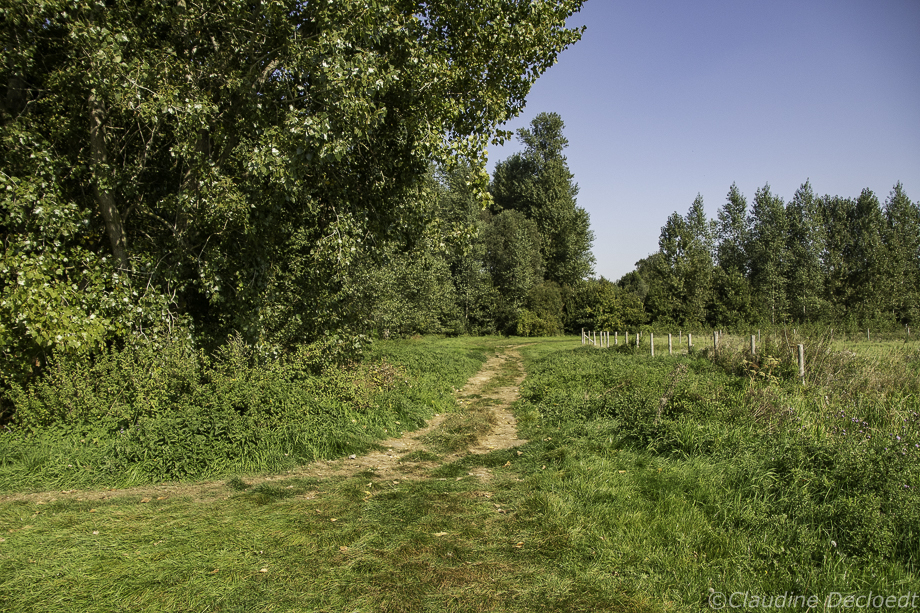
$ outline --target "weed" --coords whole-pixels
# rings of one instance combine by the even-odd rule
[[[230,489],[236,491],[243,491],[251,487],[251,485],[242,480],[240,477],[233,477],[227,481],[225,485]]]
[[[401,462],[436,462],[440,460],[440,456],[424,450],[416,450],[403,455],[400,459]]]

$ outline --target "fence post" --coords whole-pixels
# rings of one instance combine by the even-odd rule
[[[585,335],[584,328],[581,329],[582,344],[584,347],[585,341]]]
[[[679,333],[679,341],[678,345],[681,346],[682,344],[682,330],[680,330]]]
[[[654,334],[650,332],[650,346],[651,356],[654,357]]]
[[[752,358],[756,355],[755,335],[751,335],[750,340],[750,350]]]
[[[805,383],[805,373],[804,350],[804,344],[798,344],[798,353],[799,375],[804,386]]]
[[[672,342],[672,334],[668,332],[668,346],[669,356],[673,355]]]
[[[640,336],[640,332],[637,332],[635,336],[635,345],[637,349],[639,346]]]
[[[867,329],[867,342],[871,341],[870,340],[870,332],[868,327]]]
[[[625,333],[625,344],[628,348],[629,342],[629,334],[628,329]]]
[[[692,349],[692,333],[688,333],[688,352],[691,347]]]
[[[614,334],[614,344],[617,345],[618,345],[618,331],[615,331]]]
[[[713,350],[714,355],[717,354],[718,350],[718,344],[719,336],[718,331],[713,330],[713,334],[714,352]]]

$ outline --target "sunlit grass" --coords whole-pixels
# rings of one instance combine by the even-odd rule
[[[705,611],[711,592],[748,591],[755,594],[900,593],[918,589],[919,505],[914,489],[892,493],[900,478],[920,489],[917,467],[867,456],[863,443],[839,431],[858,413],[882,437],[898,429],[905,437],[918,435],[892,419],[918,410],[914,396],[887,397],[839,386],[828,390],[791,381],[753,382],[699,356],[668,358],[585,348],[575,339],[504,339],[484,348],[473,339],[450,341],[452,347],[493,353],[499,344],[519,345],[529,373],[515,411],[525,446],[445,463],[418,481],[384,481],[369,470],[347,478],[316,479],[284,476],[257,483],[245,474],[229,475],[215,491],[197,498],[114,497],[101,501],[7,502],[0,504],[0,607],[20,611]],[[443,462],[440,453],[415,451],[401,457],[405,462]],[[462,414],[486,408],[485,397],[471,397]],[[513,377],[510,363],[499,378]]]

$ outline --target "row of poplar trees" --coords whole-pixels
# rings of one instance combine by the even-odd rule
[[[865,189],[856,199],[816,194],[807,180],[788,203],[771,191],[769,184],[757,190],[751,204],[734,184],[714,220],[707,220],[701,196],[695,199],[686,215],[672,214],[661,230],[658,252],[637,263],[637,268],[617,282],[642,300],[650,321],[683,325],[742,326],[748,324],[820,323],[835,326],[888,328],[915,325],[920,321],[920,203],[911,202],[901,183],[896,184],[883,204],[871,190]]]

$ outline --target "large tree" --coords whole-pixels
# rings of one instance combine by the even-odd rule
[[[713,225],[706,219],[702,197],[698,194],[685,217],[673,213],[662,228],[659,239],[659,257],[656,261],[655,273],[659,281],[650,292],[647,303],[650,311],[658,317],[666,318],[682,325],[699,325],[706,321],[707,307],[711,300],[713,267],[712,255],[713,249]]]
[[[842,321],[846,314],[846,310],[851,301],[852,288],[849,284],[850,270],[849,252],[852,239],[852,226],[855,207],[855,203],[852,199],[826,195],[819,202],[819,212],[824,235],[823,249],[821,253],[821,265],[823,281],[823,295],[831,311],[830,318],[834,321]]]
[[[824,247],[824,233],[819,219],[818,202],[808,180],[795,193],[793,199],[786,208],[787,232],[785,272],[790,313],[794,320],[801,322],[816,321],[825,315],[826,304],[822,297],[824,280],[822,275],[820,257]]]
[[[576,204],[578,189],[563,152],[569,143],[563,134],[564,123],[557,113],[540,113],[531,123],[529,127],[518,130],[518,138],[525,149],[496,165],[491,186],[496,211],[517,210],[537,223],[541,239],[540,248],[547,280],[570,286],[592,274],[594,263],[591,247],[594,238],[587,212]]]
[[[485,147],[501,123],[520,112],[531,84],[581,32],[564,26],[584,0],[408,0],[309,2],[294,0],[196,2],[50,0],[45,2],[0,1],[0,101],[0,205],[3,209],[0,330],[5,358],[23,361],[50,349],[98,344],[115,336],[165,329],[184,313],[214,339],[236,329],[249,338],[286,342],[349,325],[362,311],[351,308],[344,288],[354,266],[362,267],[364,259],[393,251],[386,244],[410,244],[429,226],[431,192],[424,178],[430,164],[466,160],[481,171]],[[476,172],[476,193],[483,195],[485,174]]]
[[[787,225],[785,207],[782,199],[771,192],[769,183],[756,191],[749,219],[751,230],[748,252],[750,259],[750,279],[754,298],[759,307],[761,319],[774,324],[784,322],[787,315],[788,306],[786,292],[786,247]]]
[[[748,207],[746,199],[734,182],[728,193],[725,204],[720,208],[717,214],[718,220],[716,230],[716,236],[718,243],[716,258],[717,263],[727,274],[738,273],[743,276],[747,276],[750,265],[748,251],[751,230],[748,215]]]
[[[848,273],[847,281],[852,292],[847,308],[849,319],[862,325],[880,322],[886,319],[883,277],[885,276],[885,255],[882,237],[884,229],[884,218],[879,200],[871,190],[865,188],[856,201],[851,219],[850,242],[847,247]]]
[[[901,324],[916,325],[920,320],[920,204],[911,202],[899,181],[894,187],[884,207],[885,223],[883,235],[885,272],[884,277],[884,292],[888,299],[892,317]]]

